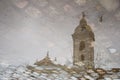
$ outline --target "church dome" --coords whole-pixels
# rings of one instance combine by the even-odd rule
[[[83,12],[82,17],[82,19],[81,19],[79,24],[75,30],[75,33],[79,33],[84,30],[91,31],[92,31],[91,27],[87,24],[87,20],[85,18],[85,14]]]
[[[81,29],[86,29],[87,25],[87,22],[84,15],[82,18],[83,19],[81,19],[79,24],[75,30],[75,32],[79,32],[78,33],[81,31],[83,30]]]

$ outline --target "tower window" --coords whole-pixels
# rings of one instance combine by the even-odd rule
[[[81,60],[84,61],[84,55],[81,55]]]
[[[85,46],[85,42],[83,41],[81,41],[80,44],[79,49],[80,51],[84,50]]]

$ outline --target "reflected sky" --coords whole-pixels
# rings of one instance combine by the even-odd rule
[[[72,38],[71,36],[78,24],[81,17],[81,12],[85,12],[86,13],[86,17],[89,24],[92,28],[95,34],[96,39],[95,44],[95,59],[100,58],[102,58],[102,64],[104,64],[108,65],[106,66],[112,66],[113,63],[116,66],[120,66],[118,61],[120,56],[120,48],[119,50],[120,45],[119,40],[120,42],[120,35],[119,37],[120,31],[120,13],[119,0],[49,0],[0,0],[0,62],[4,62],[12,64],[18,64],[25,63],[27,64],[35,62],[37,59],[39,60],[43,58],[46,54],[48,50],[50,55],[50,56],[53,60],[56,56],[59,63],[65,63],[67,59],[72,61],[72,52],[73,54],[72,45]],[[99,19],[102,14],[103,18],[103,20],[100,24]],[[110,50],[114,50],[112,53],[112,55]],[[109,61],[109,65],[107,63],[108,63]]]

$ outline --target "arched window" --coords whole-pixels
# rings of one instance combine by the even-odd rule
[[[81,55],[81,60],[84,61],[84,55]]]
[[[80,44],[79,49],[80,51],[84,50],[85,46],[85,42],[83,41],[81,41]]]

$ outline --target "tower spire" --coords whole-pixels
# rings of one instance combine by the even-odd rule
[[[57,61],[57,58],[55,57],[54,61]]]
[[[80,20],[80,24],[79,24],[82,28],[82,32],[85,28],[86,29],[87,22],[85,18],[85,16],[86,16],[84,12],[82,12],[82,19]]]
[[[82,12],[82,17],[85,18],[85,16],[86,16],[84,12]]]
[[[49,51],[47,51],[47,57],[49,57]]]

